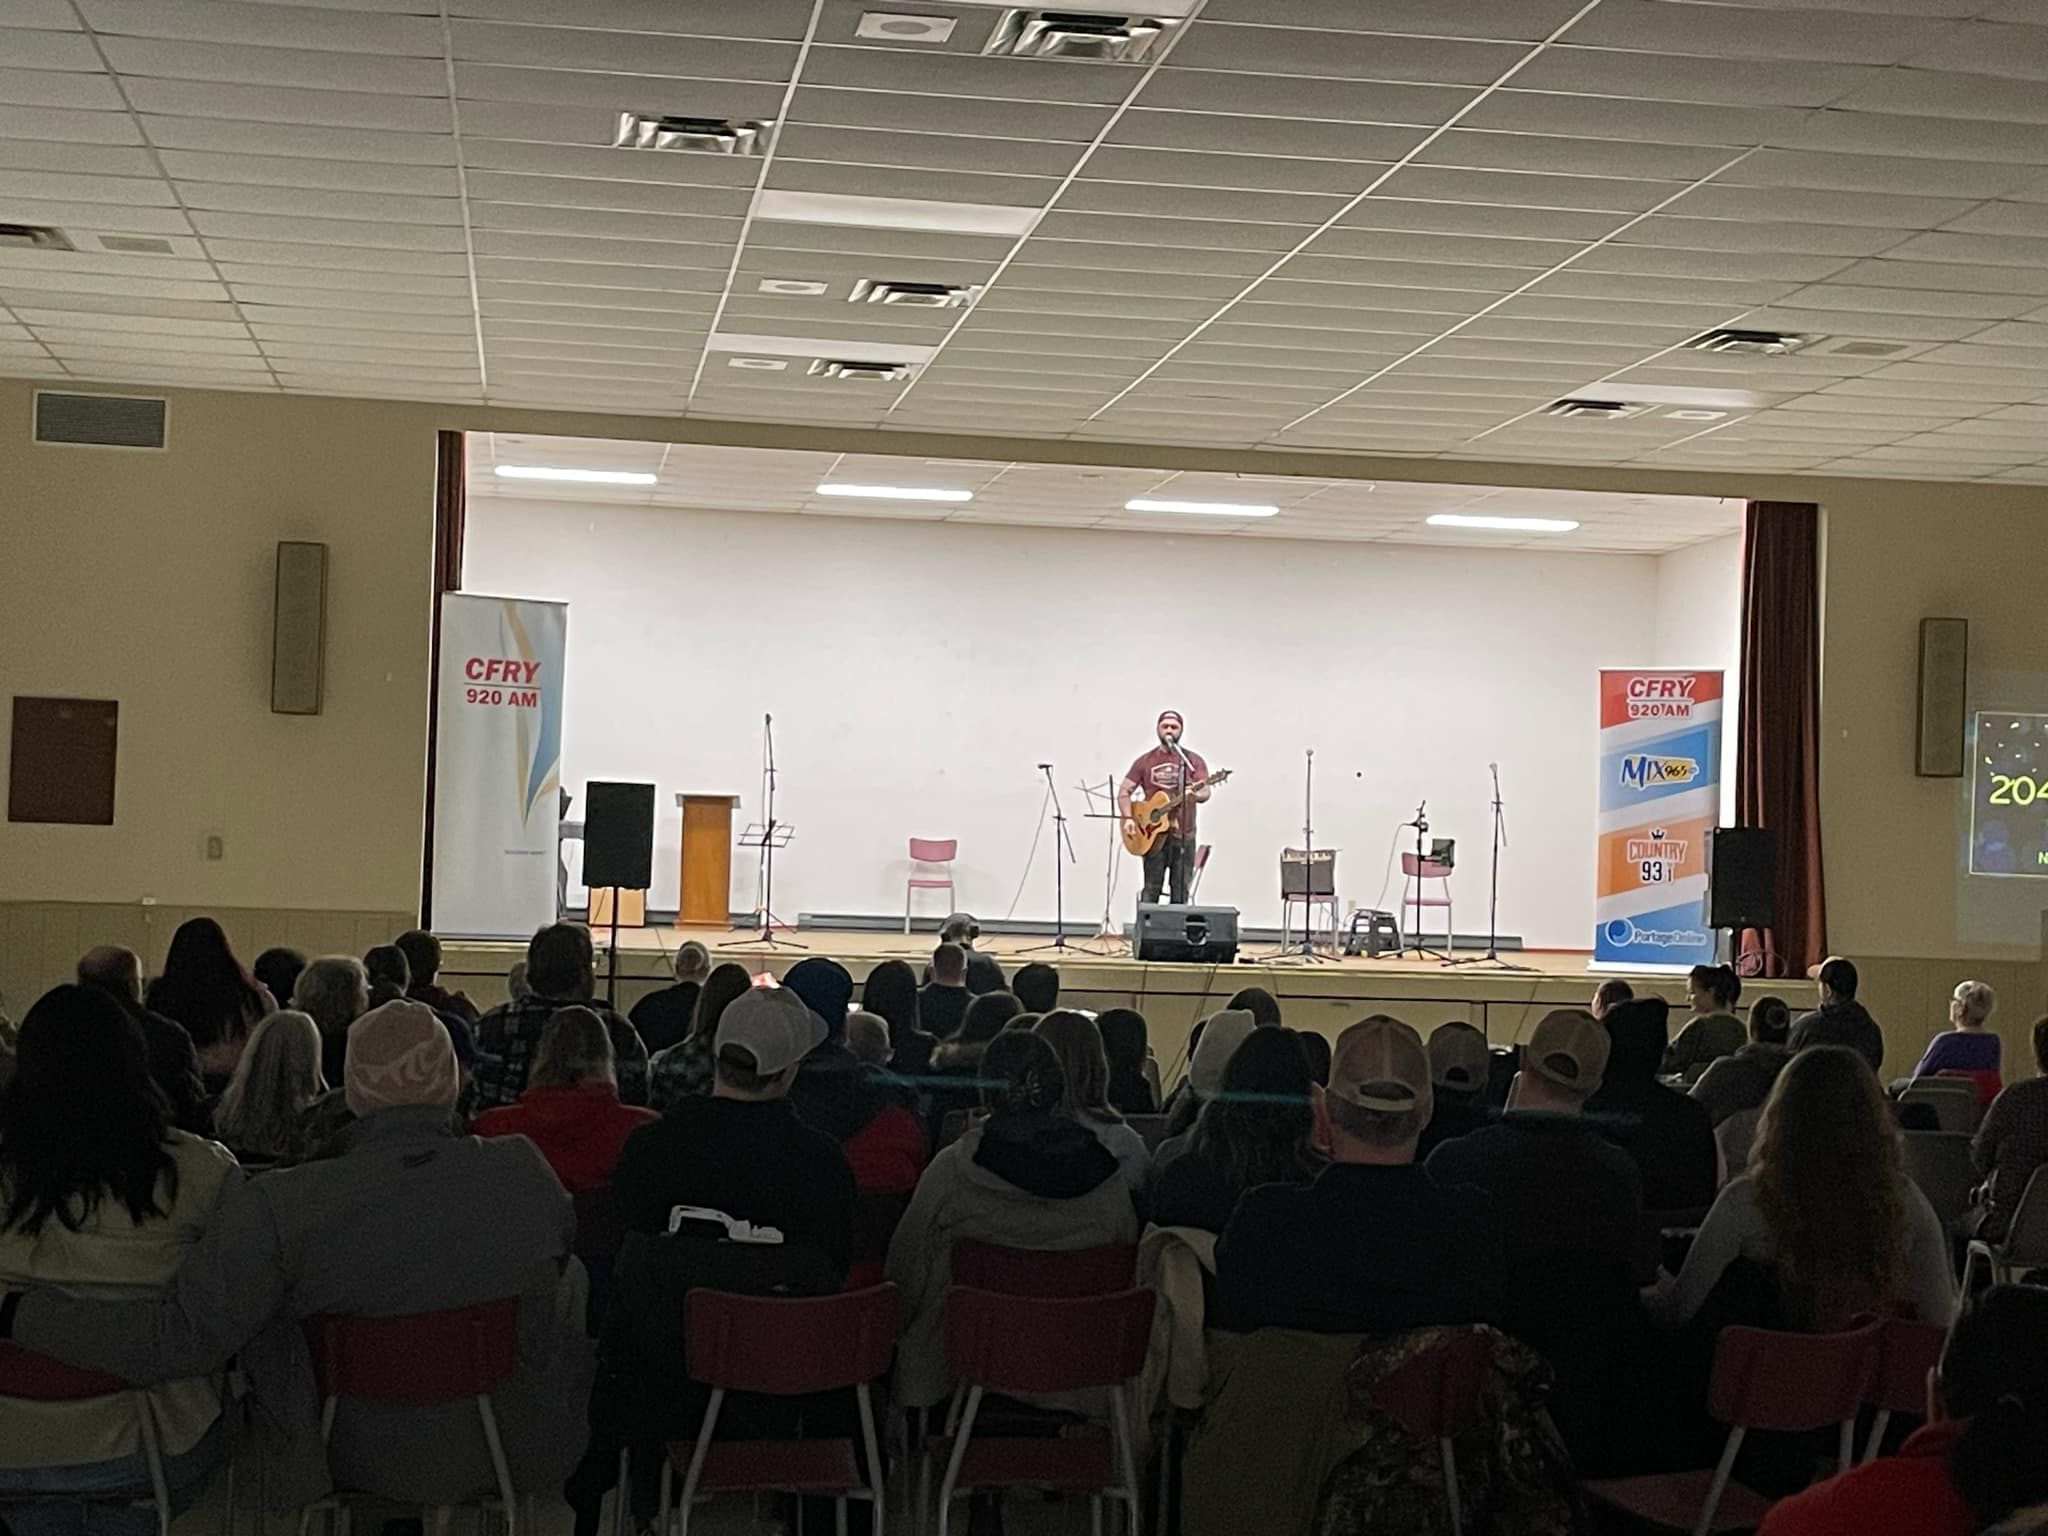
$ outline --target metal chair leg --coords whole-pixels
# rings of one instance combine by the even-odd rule
[[[1737,1427],[1731,1430],[1716,1468],[1694,1529],[1694,1536],[1711,1536],[1715,1514],[1730,1478],[1746,1434],[1745,1428]]]
[[[1891,1412],[1889,1408],[1878,1408],[1874,1415],[1872,1427],[1863,1459],[1866,1464],[1877,1459],[1885,1435],[1888,1429]]]
[[[1120,1385],[1111,1388],[1112,1436],[1116,1449],[1122,1482],[1122,1494],[1129,1513],[1130,1529],[1134,1536],[1142,1530],[1142,1495],[1135,1461],[1132,1430],[1127,1395],[1124,1387]]]
[[[723,1388],[714,1388],[710,1396],[685,1475],[680,1497],[679,1520],[680,1536],[688,1536],[689,1523],[697,1488],[720,1413],[725,1392]],[[664,1484],[665,1488],[669,1461],[664,1456]]]
[[[484,1433],[504,1511],[506,1530],[505,1536],[518,1536],[517,1521],[517,1496],[513,1486],[491,1398],[486,1393],[476,1398]]]
[[[1441,1460],[1445,1481],[1452,1536],[1463,1536],[1461,1499],[1457,1476],[1453,1440],[1443,1436],[1440,1440]]]
[[[964,1411],[954,1432],[948,1462],[939,1490],[937,1536],[948,1536],[950,1509],[960,1470],[983,1396],[983,1389],[978,1386],[968,1389]]]

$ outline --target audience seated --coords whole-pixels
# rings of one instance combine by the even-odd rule
[[[1928,1388],[1928,1422],[1893,1455],[1841,1474],[1776,1504],[1765,1518],[1758,1536],[1865,1536],[1886,1531],[1918,1536],[1972,1536],[2048,1496],[2048,1290],[2006,1285],[1985,1292],[1966,1308]]]
[[[193,1043],[207,1092],[216,1096],[226,1085],[249,1031],[280,1003],[252,977],[233,952],[220,925],[210,917],[195,917],[181,924],[173,933],[162,973],[148,987],[145,1006],[184,1027]]]
[[[1011,980],[1010,989],[1028,1012],[1044,1015],[1051,1013],[1058,1007],[1060,980],[1057,968],[1042,962],[1030,962],[1018,968]]]
[[[1504,1327],[1544,1354],[1558,1374],[1561,1428],[1584,1464],[1615,1442],[1614,1422],[1630,1412],[1629,1385],[1617,1375],[1635,1340],[1629,1321],[1639,1317],[1636,1273],[1643,1218],[1641,1178],[1632,1160],[1584,1117],[1585,1102],[1599,1089],[1610,1053],[1609,1034],[1589,1013],[1559,1009],[1540,1020],[1527,1043],[1501,1119],[1438,1147],[1426,1169],[1443,1186],[1476,1186],[1491,1195],[1504,1225]]]
[[[1747,1042],[1736,1051],[1711,1063],[1691,1089],[1691,1096],[1707,1109],[1711,1122],[1717,1127],[1737,1112],[1760,1108],[1790,1055],[1787,1040],[1790,1028],[1789,1008],[1780,997],[1768,996],[1755,1000],[1748,1011]],[[1731,1170],[1742,1165],[1731,1162]]]
[[[1203,1103],[1190,1135],[1162,1145],[1153,1166],[1149,1200],[1152,1220],[1161,1227],[1190,1227],[1220,1234],[1246,1190],[1269,1184],[1308,1184],[1321,1164],[1310,1145],[1314,1124],[1308,1056],[1300,1048],[1302,1037],[1285,1030],[1253,1030],[1230,1056],[1216,1091]]]
[[[2048,1016],[2035,1020],[2031,1035],[2038,1076],[2007,1085],[1993,1102],[1973,1139],[1971,1151],[1976,1170],[1985,1177],[1976,1235],[1992,1242],[2003,1241],[2030,1178],[2048,1159]]]
[[[234,1161],[223,1148],[172,1126],[150,1075],[145,1041],[138,1020],[101,986],[56,987],[33,1006],[18,1029],[18,1071],[0,1096],[0,1288],[46,1287],[74,1297],[148,1296],[166,1283],[215,1217],[222,1192],[235,1181]],[[86,1530],[83,1508],[65,1495],[150,1494],[134,1408],[124,1396],[65,1403],[0,1399],[0,1497],[50,1493],[53,1502],[7,1509],[16,1536],[55,1536]],[[187,1505],[225,1450],[217,1361],[135,1374],[132,1379],[147,1383],[174,1506]],[[156,1527],[149,1511],[94,1509],[91,1530],[140,1536]]]
[[[929,979],[918,995],[918,1014],[920,1026],[934,1037],[935,1049],[957,1034],[972,995],[967,986],[967,952],[958,944],[942,943],[933,952]]]
[[[1010,1030],[989,1043],[981,1061],[982,1094],[989,1114],[933,1158],[893,1236],[885,1274],[903,1290],[907,1321],[897,1358],[897,1389],[904,1404],[918,1408],[939,1402],[951,1386],[945,1366],[943,1306],[955,1243],[969,1240],[1021,1248],[1069,1250],[1136,1241],[1138,1220],[1116,1160],[1090,1131],[1059,1114],[1066,1086],[1053,1048],[1038,1035]]]
[[[272,947],[261,952],[251,966],[252,977],[258,983],[268,989],[280,1007],[286,1006],[293,995],[298,977],[307,964],[307,957],[298,950],[286,947]]]
[[[442,947],[438,938],[429,931],[414,929],[400,934],[393,943],[406,956],[410,980],[408,996],[436,1010],[440,1015],[453,1014],[474,1029],[481,1013],[463,992],[446,990],[437,983],[443,960]]]
[[[980,1060],[989,1043],[1025,1012],[1018,998],[1005,991],[980,994],[970,1001],[958,1029],[940,1042],[934,1053],[932,1066],[935,1074],[944,1077],[974,1077],[978,1073]]]
[[[1594,1018],[1604,1020],[1609,1010],[1620,1004],[1633,1000],[1636,995],[1632,987],[1626,980],[1617,977],[1605,980],[1597,986],[1588,1008]]]
[[[1694,1015],[1666,1048],[1661,1067],[1663,1075],[1681,1077],[1687,1087],[1695,1084],[1712,1063],[1737,1053],[1748,1040],[1745,1024],[1733,1013],[1741,993],[1741,981],[1728,965],[1695,965],[1689,973],[1687,1002]]]
[[[336,955],[315,959],[302,970],[290,1001],[293,1008],[313,1018],[322,1038],[322,1073],[333,1087],[342,1084],[348,1031],[354,1021],[369,1010],[368,976],[361,962],[349,956]]]
[[[1466,1021],[1449,1021],[1432,1030],[1426,1044],[1433,1080],[1432,1112],[1419,1144],[1417,1158],[1425,1162],[1439,1145],[1488,1125],[1493,1117],[1486,1099],[1492,1062],[1485,1034]]]
[[[1613,1004],[1601,1020],[1612,1042],[1601,1088],[1587,1103],[1587,1112],[1601,1117],[1606,1133],[1633,1158],[1641,1175],[1645,1209],[1660,1212],[1703,1209],[1713,1201],[1719,1180],[1719,1162],[1712,1126],[1705,1108],[1683,1092],[1659,1083],[1656,1076],[1667,1045],[1668,1003],[1661,997],[1647,996]]]
[[[51,1285],[21,1297],[12,1336],[28,1347],[77,1365],[145,1382],[206,1375],[235,1357],[254,1399],[269,1492],[278,1503],[302,1504],[336,1484],[411,1505],[460,1502],[494,1485],[474,1406],[466,1400],[433,1409],[342,1399],[325,1449],[302,1325],[307,1318],[342,1315],[392,1317],[519,1297],[519,1360],[513,1377],[493,1395],[495,1411],[515,1487],[536,1492],[555,1486],[580,1452],[582,1411],[589,1380],[582,1267],[571,1259],[571,1201],[534,1147],[520,1137],[484,1141],[457,1134],[451,1118],[459,1081],[452,1044],[439,1020],[424,1005],[400,1000],[368,1013],[349,1028],[344,1087],[355,1119],[339,1156],[231,1184],[161,1298],[97,1300]]]
[[[362,957],[372,1007],[408,997],[411,983],[409,964],[403,951],[394,944],[371,946]]]
[[[625,1018],[595,1000],[594,950],[589,929],[580,924],[558,923],[540,929],[528,944],[527,979],[532,995],[492,1009],[480,1019],[476,1043],[484,1058],[479,1062],[474,1085],[479,1109],[514,1103],[526,1087],[531,1061],[548,1018],[560,1007],[577,1004],[591,1008],[605,1024],[611,1037],[621,1098],[628,1104],[645,1104],[648,1099],[648,1056],[639,1035]]]
[[[701,988],[712,967],[708,947],[696,941],[686,941],[678,946],[673,962],[674,983],[643,996],[631,1008],[628,1015],[650,1055],[682,1042],[688,1035]]]
[[[1327,1087],[1333,1058],[1333,1051],[1330,1039],[1318,1030],[1295,1031],[1309,1064],[1311,1078],[1318,1086]]]
[[[825,1026],[824,1039],[804,1057],[788,1090],[788,1102],[802,1120],[839,1143],[861,1191],[899,1191],[912,1189],[924,1167],[925,1140],[922,1126],[898,1089],[855,1056],[845,1043],[847,1006],[853,991],[852,977],[839,963],[819,956],[798,961],[785,976],[783,988],[805,1004]]]
[[[656,1053],[649,1062],[650,1104],[658,1111],[666,1110],[682,1099],[711,1092],[716,1027],[726,1007],[753,988],[752,977],[743,965],[727,961],[715,966],[702,985],[686,1038]]]
[[[1257,1028],[1280,1028],[1283,1023],[1281,1008],[1277,998],[1266,988],[1254,985],[1240,989],[1226,1004],[1226,1010],[1250,1012]]]
[[[894,1055],[890,1041],[887,1022],[881,1015],[863,1010],[855,1010],[847,1015],[845,1047],[863,1066],[873,1070],[889,1069]]]
[[[1880,1026],[1856,998],[1859,976],[1851,961],[1838,957],[1828,959],[1819,968],[1817,979],[1819,1007],[1795,1020],[1788,1043],[1794,1053],[1815,1045],[1844,1045],[1859,1052],[1875,1073],[1882,1073],[1884,1042]]]
[[[1087,1129],[1115,1157],[1134,1196],[1143,1194],[1151,1155],[1144,1141],[1107,1099],[1109,1067],[1097,1022],[1076,1011],[1055,1009],[1041,1017],[1032,1030],[1051,1047],[1060,1066],[1064,1087],[1060,1113]]]
[[[506,980],[506,988],[508,1000],[517,1002],[531,995],[531,988],[526,980],[527,962],[522,958],[513,962],[507,969]]]
[[[1167,1103],[1169,1143],[1186,1136],[1193,1126],[1204,1101],[1219,1090],[1227,1064],[1238,1047],[1259,1027],[1251,1010],[1226,1008],[1197,1023],[1190,1039],[1189,1072]]]
[[[172,1125],[199,1136],[212,1135],[211,1107],[191,1037],[182,1025],[143,1006],[141,963],[134,951],[116,946],[100,946],[89,951],[77,962],[78,983],[104,989],[139,1027],[144,1040],[150,1075],[168,1102]]]
[[[1142,1014],[1132,1009],[1116,1008],[1103,1011],[1096,1016],[1110,1070],[1108,1101],[1124,1115],[1151,1115],[1159,1112],[1161,1104],[1159,1068],[1149,1046],[1147,1023]]]
[[[1946,1326],[1954,1309],[1955,1283],[1945,1233],[1927,1199],[1903,1172],[1898,1137],[1882,1090],[1862,1057],[1846,1047],[1813,1047],[1796,1055],[1781,1073],[1767,1101],[1748,1169],[1721,1192],[1701,1226],[1676,1280],[1663,1282],[1645,1298],[1656,1318],[1670,1325],[1696,1321],[1709,1333],[1728,1323],[1822,1331],[1841,1328],[1863,1313],[1906,1310],[1918,1319]]]
[[[885,1020],[891,1065],[900,1077],[921,1078],[928,1070],[937,1039],[921,1019],[920,1000],[915,971],[903,960],[885,960],[873,966],[862,985],[861,1002],[863,1009]]]
[[[1346,1029],[1335,1044],[1330,1086],[1313,1094],[1317,1139],[1331,1160],[1310,1185],[1267,1185],[1244,1194],[1216,1249],[1217,1325],[1237,1332],[1275,1326],[1327,1333],[1379,1332],[1438,1323],[1498,1322],[1502,1312],[1503,1235],[1492,1197],[1477,1189],[1444,1186],[1413,1158],[1432,1109],[1432,1076],[1425,1046],[1412,1027],[1377,1015]]]
[[[978,996],[991,992],[1008,990],[1002,969],[993,957],[976,949],[975,942],[980,936],[979,925],[970,914],[957,913],[947,919],[940,932],[941,943],[954,943],[964,951],[966,965],[965,985],[969,995]]]
[[[656,1118],[651,1110],[622,1104],[617,1088],[612,1047],[604,1021],[590,1008],[574,1005],[559,1009],[545,1022],[526,1087],[517,1104],[490,1109],[478,1116],[472,1128],[481,1137],[521,1135],[534,1143],[565,1188],[574,1193],[609,1183],[624,1143],[633,1131]]]
[[[312,1149],[308,1135],[314,1130],[308,1111],[330,1088],[322,1069],[322,1042],[316,1022],[303,1011],[283,1010],[268,1016],[254,1031],[215,1112],[215,1133],[245,1166],[300,1162]]]
[[[1948,1071],[1998,1074],[2001,1064],[2001,1039],[1986,1027],[1997,1001],[1992,987],[1982,982],[1965,980],[1955,988],[1949,1006],[1950,1029],[1933,1037],[1911,1075],[1916,1078]]]

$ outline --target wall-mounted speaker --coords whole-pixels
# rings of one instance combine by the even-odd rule
[[[1926,617],[1920,623],[1915,774],[1922,777],[1961,778],[1966,767],[1965,712],[1967,685],[1968,621],[1960,618]]]
[[[279,714],[312,715],[321,713],[324,688],[324,658],[328,545],[312,542],[282,541],[277,544],[275,568],[271,711]]]
[[[1771,831],[1757,827],[1714,828],[1709,832],[1707,924],[1715,929],[1770,928],[1774,915],[1775,839]]]

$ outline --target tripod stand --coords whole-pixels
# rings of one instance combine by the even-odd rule
[[[1305,748],[1304,816],[1302,858],[1303,932],[1298,944],[1285,941],[1287,897],[1286,887],[1286,867],[1290,860],[1290,851],[1282,851],[1283,943],[1273,957],[1276,961],[1299,961],[1309,963],[1334,963],[1336,956],[1320,953],[1315,944],[1316,866],[1313,826],[1313,770],[1314,748]],[[1336,921],[1334,890],[1331,894],[1333,938]],[[1332,861],[1329,866],[1334,883],[1334,865]]]
[[[1027,947],[1017,952],[1027,954],[1050,950],[1063,953],[1080,948],[1067,942],[1064,935],[1064,869],[1067,863],[1077,861],[1053,777],[1053,764],[1040,762],[1037,767],[1045,776],[1048,802],[1055,830],[1055,844],[1053,854],[1056,882],[1055,938],[1050,943]]]
[[[1497,922],[1500,862],[1501,853],[1507,842],[1497,763],[1488,763],[1493,785],[1492,814],[1492,837],[1488,945],[1483,956],[1467,959],[1447,960],[1450,965],[1485,964],[1508,972],[1532,972],[1534,967],[1508,962],[1500,958],[1497,947]]]
[[[763,762],[763,799],[766,819],[744,829],[739,842],[740,846],[757,848],[760,854],[760,904],[758,912],[760,931],[755,937],[731,947],[746,948],[758,945],[774,948],[809,948],[793,940],[779,939],[773,930],[790,926],[776,918],[772,906],[775,851],[787,846],[793,836],[793,827],[776,819],[775,813],[778,773],[775,761],[771,713],[764,713]]]
[[[1447,959],[1443,953],[1429,948],[1422,943],[1420,932],[1422,907],[1419,903],[1422,890],[1422,870],[1428,866],[1426,836],[1429,830],[1425,800],[1419,804],[1416,816],[1412,822],[1403,825],[1412,826],[1416,832],[1416,845],[1414,859],[1417,904],[1413,909],[1415,916],[1415,930],[1412,936],[1414,942],[1404,945],[1398,954],[1404,958],[1412,952],[1417,959]],[[1409,908],[1404,881],[1403,918],[1405,922]]]

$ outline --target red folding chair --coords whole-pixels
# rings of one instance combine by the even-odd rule
[[[1853,1465],[1855,1421],[1877,1375],[1882,1323],[1832,1334],[1801,1334],[1732,1326],[1719,1333],[1709,1394],[1709,1413],[1731,1427],[1719,1463],[1714,1469],[1587,1482],[1587,1496],[1660,1530],[1691,1531],[1697,1536],[1755,1528],[1773,1501],[1730,1478],[1746,1434],[1751,1429],[1803,1433],[1837,1425],[1839,1470]]]
[[[1079,1298],[1125,1291],[1133,1285],[1137,1247],[1128,1243],[1069,1250],[1024,1249],[973,1241],[961,1241],[951,1249],[951,1285],[1000,1294],[1044,1298]]]
[[[115,1396],[128,1400],[135,1418],[151,1489],[149,1503],[155,1509],[159,1536],[169,1536],[172,1513],[160,1439],[153,1409],[146,1393],[120,1377],[74,1367],[9,1341],[0,1341],[0,1399],[44,1404],[78,1402]],[[128,1505],[137,1502],[114,1494],[95,1496],[25,1492],[0,1494],[0,1507],[22,1507],[56,1501],[68,1503],[87,1502]]]
[[[1418,1355],[1367,1388],[1366,1397],[1418,1440],[1438,1443],[1453,1536],[1461,1536],[1464,1528],[1455,1457],[1454,1439],[1472,1426],[1478,1417],[1493,1356],[1491,1343],[1485,1335],[1472,1331]]]
[[[944,890],[950,904],[956,899],[951,867],[957,856],[958,839],[928,839],[913,837],[908,840],[908,855],[912,871],[906,881],[906,900],[903,932],[908,935],[911,931],[913,894],[919,890]]]
[[[886,1505],[883,1467],[869,1383],[889,1370],[901,1322],[900,1292],[890,1283],[860,1291],[815,1298],[762,1297],[707,1290],[692,1290],[685,1299],[686,1369],[690,1377],[713,1387],[696,1440],[671,1442],[662,1468],[657,1532],[667,1536],[673,1471],[681,1466],[684,1476],[678,1509],[680,1536],[687,1536],[692,1508],[697,1499],[737,1492],[784,1492],[835,1497],[838,1531],[845,1532],[849,1497],[871,1502],[874,1536],[882,1536]],[[868,1470],[864,1479],[850,1437],[713,1441],[727,1392],[801,1396],[853,1387]],[[619,1498],[624,1501],[628,1484],[621,1476]]]
[[[1939,1363],[1948,1337],[1942,1325],[1893,1318],[1882,1324],[1877,1372],[1867,1400],[1876,1411],[1863,1459],[1866,1463],[1877,1458],[1894,1412],[1918,1416],[1926,1412],[1928,1377]]]
[[[1095,1532],[1101,1532],[1104,1498],[1122,1501],[1133,1536],[1141,1529],[1142,1514],[1126,1387],[1144,1368],[1157,1296],[1149,1288],[1074,1298],[1027,1297],[954,1286],[946,1295],[946,1342],[949,1371],[960,1384],[948,1414],[947,1433],[927,1441],[927,1453],[946,1458],[939,1494],[937,1536],[948,1536],[951,1503],[959,1492],[991,1488],[1026,1488],[1089,1496]],[[973,1438],[985,1394],[1034,1395],[1104,1390],[1110,1392],[1109,1436]],[[922,1477],[918,1524],[924,1525]]]
[[[395,1406],[425,1407],[473,1399],[494,1473],[497,1503],[502,1507],[507,1536],[518,1536],[518,1505],[491,1397],[511,1376],[517,1366],[519,1297],[508,1297],[457,1308],[388,1317],[325,1315],[306,1318],[303,1325],[323,1406],[321,1424],[323,1445],[330,1441],[340,1398],[346,1397]],[[329,1513],[338,1536],[347,1536],[349,1490],[337,1489],[334,1495],[305,1508],[300,1536],[307,1536],[315,1513]],[[436,1531],[445,1532],[450,1508],[436,1509]],[[493,1502],[488,1496],[475,1502],[481,1507]]]

